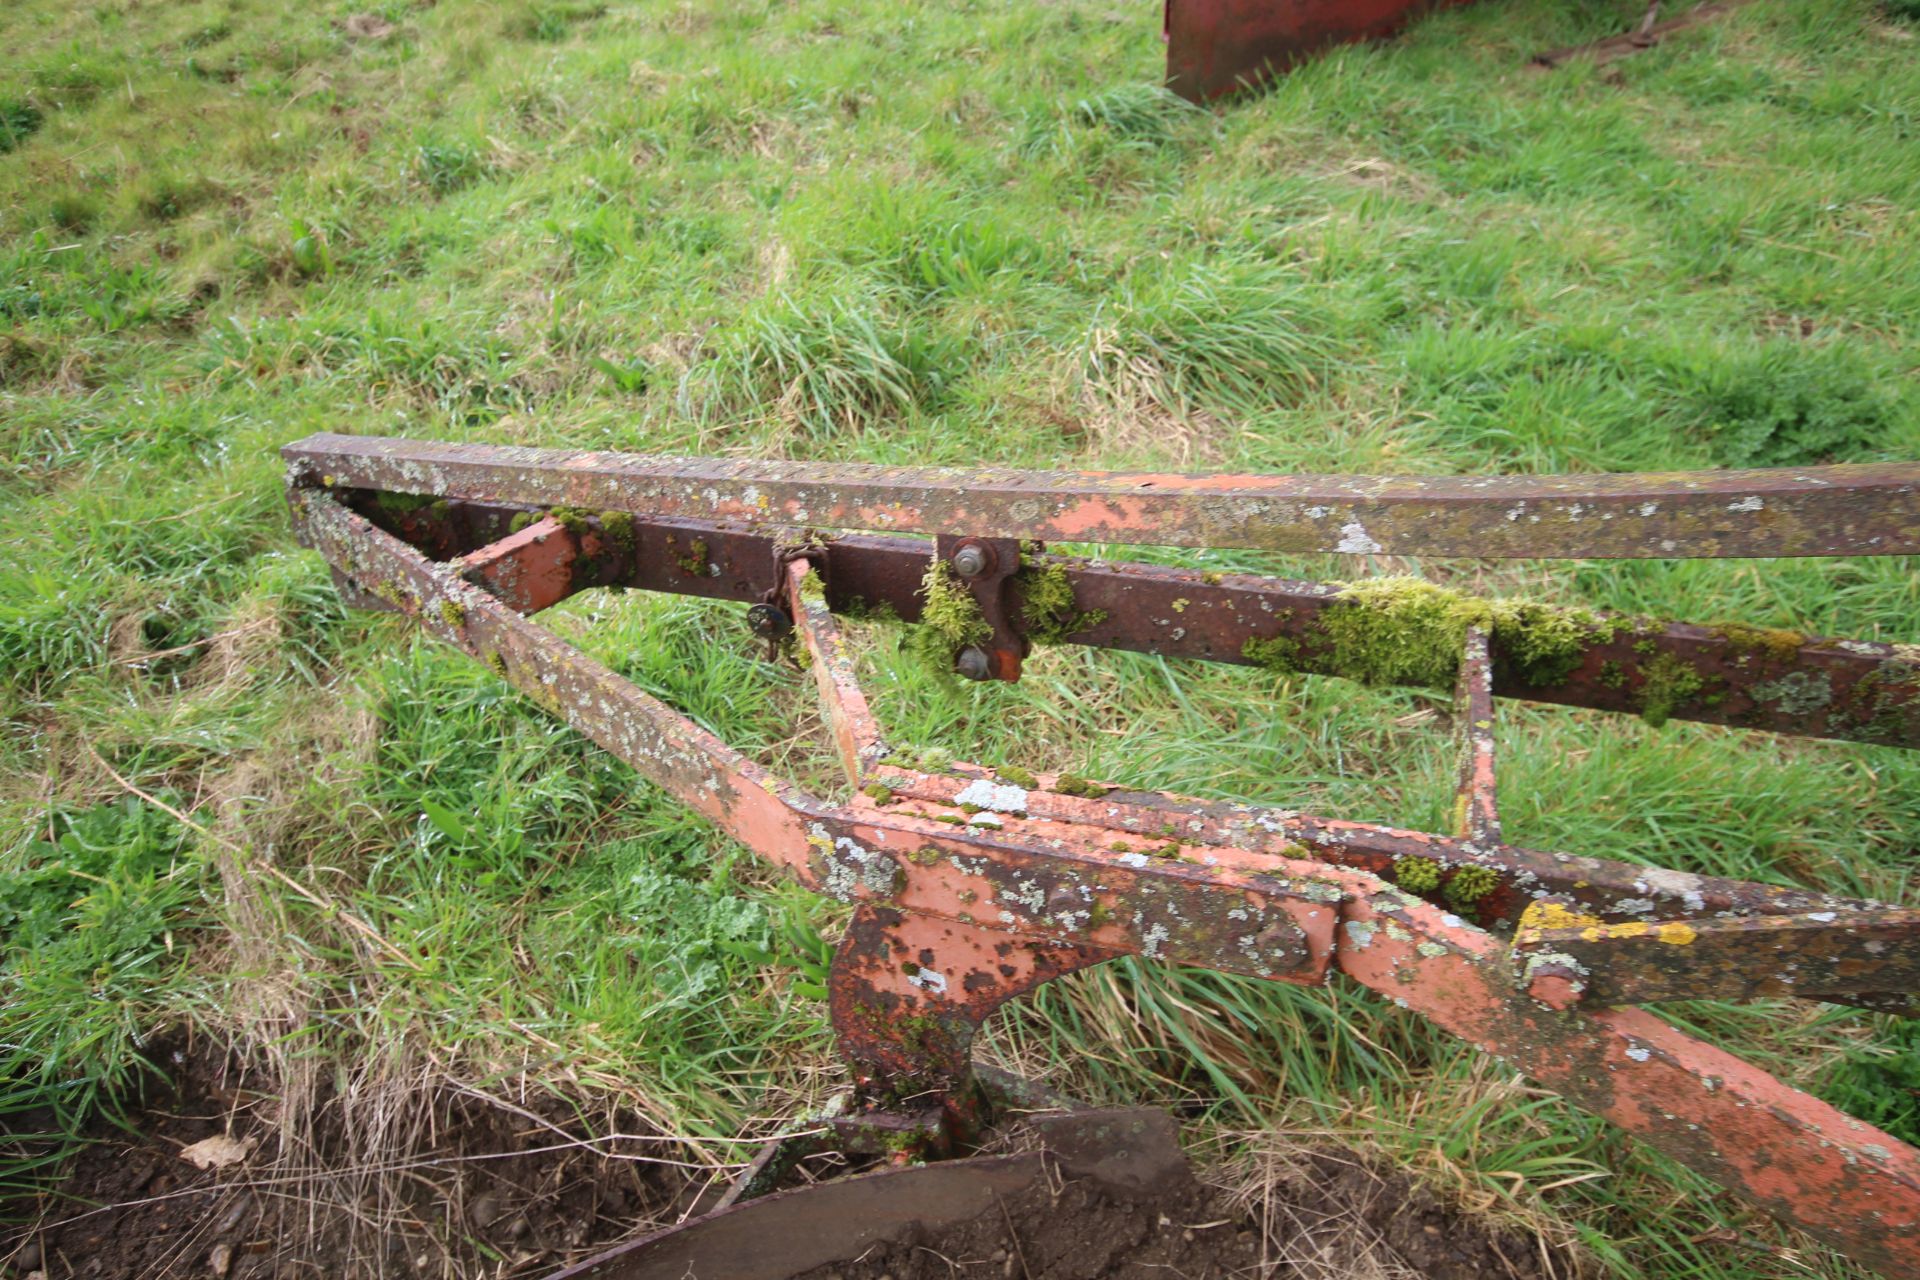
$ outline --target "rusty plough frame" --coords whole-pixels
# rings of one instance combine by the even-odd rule
[[[1914,1275],[1920,1251],[1920,1152],[1631,1005],[1674,999],[1795,996],[1907,1013],[1920,969],[1920,912],[1814,892],[1516,847],[1503,841],[1495,794],[1494,697],[1663,715],[1772,732],[1920,747],[1920,651],[1743,627],[1667,624],[1531,606],[1471,612],[1458,659],[1455,722],[1462,742],[1456,828],[1441,835],[969,764],[912,763],[890,752],[870,715],[834,613],[885,608],[915,623],[933,595],[974,604],[955,666],[974,678],[1016,679],[1032,633],[1084,645],[1339,674],[1338,631],[1363,604],[1332,585],[1047,556],[1036,540],[1488,557],[1856,556],[1920,551],[1920,466],[1904,464],[1653,476],[1354,478],[1038,473],[681,459],[319,435],[287,447],[294,523],[356,603],[406,611],[807,886],[856,908],[830,971],[830,1016],[860,1100],[843,1135],[961,1147],[988,1117],[968,1056],[974,1032],[998,1005],[1051,979],[1125,953],[1312,986],[1338,972],[1438,1024],[1723,1185],[1890,1275]],[[576,591],[616,585],[746,602],[755,632],[804,646],[852,789],[846,805],[802,793],[527,618]],[[794,530],[883,530],[833,538]]]

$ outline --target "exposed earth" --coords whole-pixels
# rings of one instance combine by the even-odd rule
[[[276,1160],[270,1102],[228,1056],[184,1039],[159,1045],[155,1057],[172,1067],[172,1080],[156,1079],[127,1128],[102,1127],[53,1195],[6,1205],[1,1275],[59,1280],[143,1280],[166,1277],[262,1280],[302,1276],[536,1277],[703,1209],[724,1189],[666,1138],[577,1146],[595,1132],[557,1099],[530,1100],[511,1109],[462,1093],[443,1099],[433,1144],[407,1162],[400,1204],[315,1196],[316,1182]],[[1219,1190],[1188,1183],[1143,1202],[1118,1199],[1094,1183],[1069,1180],[1006,1198],[998,1213],[873,1249],[860,1259],[803,1273],[797,1280],[943,1280],[956,1276],[1016,1277],[1020,1280],[1310,1280],[1537,1280],[1542,1274],[1522,1237],[1503,1237],[1440,1204],[1428,1193],[1347,1153],[1328,1151],[1304,1156],[1269,1190],[1257,1218],[1228,1206]],[[225,1166],[200,1169],[182,1155],[223,1137],[235,1145],[210,1144]],[[319,1167],[340,1136],[321,1125]],[[639,1117],[616,1116],[619,1133],[645,1133]]]
[[[274,1159],[278,1137],[267,1120],[273,1100],[250,1088],[246,1074],[224,1054],[185,1040],[159,1045],[154,1059],[172,1065],[172,1080],[155,1080],[126,1130],[102,1124],[52,1196],[0,1206],[0,1275],[23,1277],[43,1271],[48,1280],[156,1280],[162,1276],[260,1280],[310,1276],[507,1277],[541,1275],[635,1234],[672,1224],[709,1188],[707,1173],[656,1162],[686,1155],[669,1139],[573,1145],[591,1135],[569,1107],[554,1098],[523,1098],[513,1111],[465,1093],[438,1099],[433,1143],[368,1184],[402,1188],[400,1204],[342,1196],[338,1179],[328,1187]],[[181,1155],[194,1144],[225,1136],[238,1145],[218,1154],[247,1153],[223,1168],[198,1169]],[[331,1148],[343,1149],[338,1124],[322,1124],[314,1164],[326,1169]],[[617,1114],[618,1133],[646,1133],[645,1121]]]

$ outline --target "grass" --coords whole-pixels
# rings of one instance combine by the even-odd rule
[[[1094,5],[388,3],[366,15],[241,0],[86,6],[17,0],[0,13],[0,541],[0,662],[5,1110],[48,1140],[10,1142],[6,1178],[39,1177],[86,1114],[139,1078],[142,1035],[184,1020],[229,1040],[284,1082],[287,1151],[325,1107],[409,1108],[434,1083],[598,1091],[633,1102],[716,1161],[824,1100],[835,1084],[817,981],[837,921],[476,667],[384,618],[346,613],[281,516],[276,445],[320,428],[509,443],[922,463],[1476,473],[1802,463],[1920,456],[1914,325],[1920,314],[1920,96],[1910,7],[1761,0],[1607,69],[1526,70],[1527,54],[1624,29],[1642,6],[1491,2],[1434,16],[1391,45],[1334,52],[1254,100],[1198,111],[1161,94],[1153,16]],[[1123,962],[1050,987],[995,1025],[992,1052],[1094,1097],[1169,1103],[1228,1149],[1246,1132],[1330,1136],[1392,1157],[1461,1202],[1532,1228],[1582,1275],[1735,1278],[1854,1272],[1383,1002]],[[1427,694],[1052,649],[1019,687],[968,688],[931,676],[892,629],[863,628],[868,681],[894,741],[969,758],[1433,827],[1445,823],[1453,760]],[[1900,753],[1518,706],[1503,715],[1507,830],[1524,843],[1913,902],[1920,765]],[[1910,561],[1697,564],[1377,563],[1461,588],[1676,616],[1912,642],[1920,589]],[[628,596],[571,600],[554,623],[736,744],[822,788],[831,768],[799,677],[763,666],[733,607]],[[1849,1011],[1697,1005],[1677,1016],[1758,1061],[1913,1137],[1910,1033]],[[1352,562],[1204,553],[1205,566],[1350,578]]]

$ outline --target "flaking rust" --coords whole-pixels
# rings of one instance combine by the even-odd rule
[[[1340,973],[1491,1053],[1700,1172],[1890,1275],[1906,1275],[1920,1247],[1920,1152],[1630,1005],[1685,998],[1797,997],[1908,1012],[1920,970],[1920,912],[1818,891],[1715,878],[1508,844],[1498,819],[1496,699],[1510,697],[1777,732],[1920,746],[1920,651],[1726,623],[1705,627],[1458,595],[1420,582],[1304,583],[1049,556],[1035,538],[1411,553],[1614,555],[1890,554],[1920,547],[1911,465],[1680,476],[1481,479],[1202,477],[952,471],[654,458],[319,436],[288,448],[295,528],[328,559],[348,599],[399,612],[464,651],[806,886],[854,908],[828,980],[831,1023],[855,1081],[856,1111],[835,1124],[846,1143],[933,1156],[965,1148],[993,1117],[970,1062],[973,1037],[992,1010],[1046,982],[1123,954],[1314,986]],[[1030,644],[1069,643],[1454,690],[1459,782],[1449,831],[1427,832],[1230,802],[1200,801],[1011,764],[992,768],[887,746],[858,683],[842,616],[920,621],[932,583],[941,584],[933,657],[965,668],[956,646],[975,645],[979,678],[1013,679]],[[836,805],[777,777],[528,618],[590,587],[642,588],[752,603],[757,634],[810,665],[851,797]],[[889,534],[796,534],[809,525]]]

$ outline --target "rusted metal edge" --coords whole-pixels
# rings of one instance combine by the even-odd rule
[[[1807,995],[1823,999],[1844,994],[1902,994],[1920,992],[1920,910],[1885,908],[1879,910],[1710,919],[1637,921],[1607,924],[1595,917],[1567,919],[1551,912],[1531,914],[1514,939],[1515,961],[1524,967],[1548,957],[1578,974],[1582,1000],[1596,1004],[1635,1004],[1684,999],[1746,1000]]]
[[[1200,103],[1254,86],[1336,44],[1383,38],[1422,14],[1450,3],[1446,0],[1165,0],[1163,26],[1167,47],[1167,85],[1173,92]]]
[[[1689,1036],[1646,1010],[1627,1008],[1550,1009],[1526,993],[1504,961],[1504,947],[1483,931],[1453,929],[1435,906],[1396,894],[1369,893],[1356,886],[1346,894],[1337,960],[1342,972],[1485,1050],[1766,1210],[1791,1221],[1892,1280],[1909,1276],[1920,1249],[1920,1152],[1723,1051]]]
[[[788,611],[807,651],[827,722],[851,786],[857,790],[866,785],[873,768],[890,753],[856,678],[853,655],[826,602],[824,585],[808,561],[800,560],[790,564],[785,596]]]
[[[1480,845],[1501,844],[1501,826],[1498,812],[1494,723],[1493,664],[1487,634],[1477,626],[1468,630],[1454,701],[1454,728],[1458,742],[1459,758],[1454,833],[1467,842]]]
[[[1494,693],[1503,697],[1788,734],[1920,748],[1920,647],[1825,638],[1736,624],[1701,626],[1529,605],[1508,628],[1496,627],[1490,649]],[[520,607],[542,609],[575,590],[612,585],[752,603],[774,589],[777,537],[726,523],[658,519],[632,520],[624,549],[598,534],[594,517],[575,521],[586,532],[570,537],[538,522],[482,552],[475,539],[504,536],[515,510],[456,501],[395,519],[364,495],[342,495],[425,550],[458,557],[463,571]],[[1031,563],[1064,570],[1083,626],[1061,638],[1067,643],[1252,666],[1282,665],[1309,674],[1343,674],[1324,627],[1325,611],[1341,604],[1338,585],[1047,555]],[[852,535],[825,542],[826,604],[843,615],[919,620],[932,545],[915,539]],[[1552,670],[1516,655],[1541,630],[1566,625],[1581,637]],[[580,536],[595,540],[583,555],[573,545]]]
[[[949,819],[983,781],[1018,790],[1029,818],[1111,831],[1101,850],[1131,862],[1178,868],[1183,858],[1198,861],[1226,848],[1287,860],[1305,854],[1392,878],[1412,859],[1432,862],[1445,882],[1463,868],[1478,866],[1496,872],[1495,886],[1462,911],[1491,928],[1514,924],[1529,903],[1546,894],[1566,894],[1590,911],[1636,919],[1704,915],[1732,911],[1774,914],[1868,908],[1874,904],[1799,889],[1723,879],[1574,855],[1530,850],[1239,803],[1207,802],[1104,786],[1098,800],[1060,790],[1062,780],[1048,776],[1029,788],[997,780],[990,772],[961,765],[935,775],[889,764],[869,712],[863,712],[841,751],[862,784],[872,778],[898,797],[939,806],[917,814],[893,808],[888,813],[932,824]],[[596,571],[617,576],[620,564],[647,564],[647,573],[714,589],[745,583],[756,598],[762,576],[774,573],[770,540],[696,527],[674,529],[669,549],[699,549],[698,557],[640,554],[655,545],[643,527],[625,560],[601,556]],[[393,538],[393,548],[415,556],[400,597],[394,585],[397,558],[355,579],[408,604],[422,620],[554,706],[553,682],[542,673],[535,684],[470,634],[450,628],[431,602],[434,584],[457,566],[477,562],[497,567],[501,557],[479,553],[438,567]],[[833,677],[829,708],[859,694],[847,653],[829,641],[819,673]],[[834,566],[823,591],[829,605],[838,592],[846,604],[851,558],[842,553],[850,540],[839,540],[825,549]],[[882,584],[916,582],[927,561],[922,547],[904,574],[891,559],[876,577]],[[538,627],[522,626],[568,662],[589,661]],[[682,723],[672,710],[646,698],[647,716]],[[324,496],[301,494],[304,505],[346,513]],[[726,775],[744,774],[739,757],[724,747]],[[563,528],[547,532],[548,543],[565,544],[573,536]],[[506,575],[517,589],[539,574]],[[541,555],[562,558],[571,553],[542,545]],[[823,802],[806,797],[810,813],[825,814]],[[482,525],[503,528],[509,523],[487,515]],[[360,536],[360,555],[378,541]],[[1036,856],[1044,856],[1041,845],[1021,843]],[[329,552],[337,567],[353,567]],[[538,521],[520,533],[538,533]],[[648,756],[632,759],[645,770]]]
[[[1055,947],[1085,944],[1303,983],[1324,982],[1332,946],[1329,892],[1316,865],[1225,847],[1188,862],[1124,856],[1062,824],[992,813],[969,815],[954,806],[934,816],[907,813],[856,794],[851,808],[830,806],[736,752],[679,713],[321,492],[296,490],[291,496],[296,531],[350,579],[471,656],[811,889],[848,903],[879,901],[962,925],[973,923],[978,899],[999,900],[993,931]],[[1212,899],[1232,904],[1255,922],[1285,918],[1295,926],[1284,942],[1265,948],[1246,941],[1244,928],[1199,905]],[[1076,899],[1032,895],[1037,876],[1070,888]],[[977,974],[972,988],[988,993],[1005,980],[988,967]]]
[[[1017,790],[1026,817],[1110,832],[1106,848],[1138,859],[1205,860],[1214,849],[1244,850],[1278,858],[1314,860],[1417,886],[1412,891],[1443,901],[1457,873],[1468,868],[1488,886],[1471,901],[1452,901],[1454,911],[1490,930],[1511,929],[1535,901],[1554,896],[1612,921],[1707,917],[1730,913],[1767,915],[1878,909],[1881,904],[1790,887],[1713,877],[1592,857],[1531,849],[1233,802],[1205,801],[1043,773],[1012,780],[976,765],[956,764],[936,774],[882,760],[870,775],[898,801],[958,806]]]
[[[1652,558],[1874,555],[1920,552],[1920,464],[1894,463],[1791,469],[1628,475],[1362,477],[1025,471],[688,458],[429,442],[321,433],[282,449],[295,482],[502,503],[620,510],[645,516],[737,520],[752,524],[1102,543],[1251,548],[1289,553],[1414,554],[1492,558]]]
[[[1102,786],[1099,801],[1072,794],[1090,786],[1045,775],[1024,791],[1030,816],[1110,830],[1109,851],[1152,854],[1171,845],[1197,846],[1178,856],[1200,856],[1207,846],[1230,846],[1281,857],[1312,856],[1384,876],[1432,874],[1446,884],[1464,867],[1495,872],[1492,887],[1460,912],[1491,928],[1511,928],[1531,901],[1554,893],[1610,918],[1694,917],[1732,911],[1774,913],[1860,909],[1874,904],[1801,890],[1508,846],[1482,835],[1450,838],[1381,825],[1320,818],[1290,810],[1187,798]],[[835,566],[815,591],[801,591],[813,559],[787,565],[786,602],[812,655],[829,722],[852,786],[943,807],[920,815],[938,821],[982,780],[1006,787],[1019,785],[963,764],[939,775],[898,767],[853,675],[852,659],[829,606],[871,611],[899,599],[910,612],[929,559],[926,545],[900,539],[840,539],[815,549],[815,559]],[[450,562],[526,608],[554,602],[562,592],[548,565],[587,565],[586,580],[760,598],[760,583],[775,572],[774,541],[715,526],[677,522],[633,526],[628,548],[609,556],[591,518],[571,520],[578,533],[551,519],[534,521],[496,543]],[[1286,588],[1297,606],[1325,606],[1329,588],[1252,579],[1256,589]],[[1228,587],[1178,571],[1152,569],[1149,577],[1174,575],[1171,589],[1189,592]],[[486,531],[506,530],[511,522],[487,511],[471,517],[456,507],[447,518],[471,519]],[[1474,752],[1491,748],[1491,730],[1480,730]],[[878,601],[855,594],[877,586]],[[1430,874],[1408,868],[1431,863]]]

